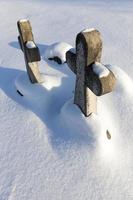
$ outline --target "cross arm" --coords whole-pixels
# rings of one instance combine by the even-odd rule
[[[112,91],[113,91],[114,88],[116,84],[116,80],[115,76],[112,71],[108,69],[106,65],[100,64],[104,67],[102,68],[106,68],[106,71],[108,71],[108,74],[106,76],[100,77],[99,78],[99,74],[95,73],[93,69],[93,67],[94,65],[98,67],[100,67],[95,64],[92,64],[90,67],[89,65],[87,69],[86,67],[86,85],[95,95],[100,96],[108,93]],[[76,61],[76,54],[75,54],[70,51],[68,51],[66,55],[67,63],[70,69],[76,74],[77,74]]]
[[[86,85],[95,95],[99,96],[109,93],[109,92],[113,91],[114,88],[116,84],[116,78],[112,71],[111,70],[107,68],[107,66],[100,63],[95,63],[93,64],[89,67],[87,68],[86,73]],[[103,69],[103,75],[101,70],[101,74],[99,73],[98,73],[100,65]],[[95,70],[97,67],[97,71]],[[94,67],[95,65],[95,69]],[[105,73],[104,71],[105,69]]]

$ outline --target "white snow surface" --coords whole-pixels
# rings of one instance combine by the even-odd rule
[[[85,29],[81,32],[88,33],[86,32],[91,32],[95,30],[95,28],[88,28],[90,29]]]
[[[133,60],[132,56],[133,48],[133,1],[110,1],[102,0],[90,1],[85,0],[81,1],[39,0],[30,1],[22,0],[0,0],[0,11],[1,15],[0,32],[0,135],[0,200],[69,200],[133,200],[133,81]],[[57,41],[65,41],[75,47],[75,40],[77,33],[84,29],[90,27],[94,27],[101,32],[104,46],[102,57],[102,63],[109,63],[108,68],[113,71],[117,78],[117,85],[113,92],[98,98],[98,110],[97,115],[93,114],[90,118],[85,118],[78,107],[73,104],[75,81],[75,76],[65,63],[61,67],[56,63],[50,61],[44,60],[44,54],[49,46]],[[36,84],[31,84],[27,76],[23,53],[20,49],[17,39],[18,34],[16,24],[17,21],[23,18],[29,19],[32,25],[35,40],[41,51],[42,60],[40,64],[40,70],[44,79],[44,83],[40,85]],[[107,128],[112,136],[111,140],[107,140],[106,133]],[[25,95],[22,97],[16,92],[17,89]],[[62,55],[62,50],[58,52]]]
[[[34,42],[32,41],[27,41],[26,46],[26,47],[30,49],[35,48],[36,48],[36,46]]]
[[[92,65],[93,70],[100,78],[105,77],[109,75],[109,71],[103,64],[96,62]]]
[[[18,21],[22,22],[27,22],[29,20],[27,19],[22,19]]]
[[[66,52],[72,48],[72,46],[64,42],[57,42],[59,43],[55,43],[46,48],[45,52],[44,53],[44,58],[47,59],[57,57],[61,59],[62,63],[66,62]]]

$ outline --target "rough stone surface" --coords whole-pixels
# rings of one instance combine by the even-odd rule
[[[85,116],[89,116],[91,113],[95,113],[97,109],[96,102],[96,96],[87,88],[86,83],[86,69],[85,71],[86,65],[86,61],[85,56],[86,52],[85,51],[84,45],[81,40],[80,42],[79,40],[79,44],[78,42],[76,47],[77,51],[77,57],[76,61],[77,71],[76,81],[75,94],[74,103],[78,105],[84,114]]]
[[[95,95],[100,96],[108,93],[112,91],[114,88],[116,84],[116,80],[115,76],[112,71],[109,70],[109,72],[108,76],[99,78],[98,75],[94,73],[91,66],[87,68],[86,73],[86,84],[87,86]]]
[[[100,62],[102,50],[102,42],[100,34],[100,32],[96,30],[91,30],[93,31],[86,32],[82,32],[77,35],[76,42],[76,47],[80,40],[83,44],[85,53],[86,62],[86,66],[90,66],[92,63],[96,62]]]
[[[77,72],[76,59],[76,54],[70,51],[69,50],[66,54],[66,60],[69,67],[76,75]]]

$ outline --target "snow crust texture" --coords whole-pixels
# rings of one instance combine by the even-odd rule
[[[132,62],[133,42],[133,30],[132,26],[133,12],[133,1],[127,1],[60,1],[46,0],[34,1],[0,0],[0,7],[1,18],[0,29],[0,36],[1,40],[0,45],[0,200],[77,200],[133,200],[133,104],[133,66]],[[82,29],[91,27],[94,27],[102,33],[104,48],[102,60],[103,63],[112,63],[108,67],[117,76],[117,84],[115,90],[111,93],[98,98],[98,113],[86,119],[77,106],[73,104],[73,100],[75,85],[75,76],[68,67],[67,64],[59,65],[45,58],[44,53],[52,51],[64,59],[65,51],[64,46],[55,51],[57,45],[49,46],[57,41],[65,41],[75,47],[75,37]],[[29,19],[32,25],[36,43],[41,52],[42,60],[40,63],[40,69],[44,83],[34,85],[30,83],[26,72],[23,54],[19,47],[17,40],[16,22],[22,18]],[[107,139],[106,132],[107,128],[111,135],[111,140]],[[20,96],[17,92],[18,89],[24,96]]]

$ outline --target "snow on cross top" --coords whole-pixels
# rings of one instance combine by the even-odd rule
[[[36,46],[34,42],[33,41],[29,41],[26,43],[26,47],[30,49],[35,48],[36,48]]]
[[[103,64],[96,62],[96,63],[92,65],[93,70],[100,78],[108,76],[109,72],[109,71]]]
[[[27,22],[29,20],[25,19],[22,19],[18,21],[22,22]]]
[[[85,29],[81,32],[88,33],[86,32],[91,32],[97,29],[93,28],[89,28],[91,29]]]

